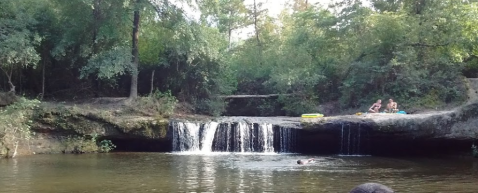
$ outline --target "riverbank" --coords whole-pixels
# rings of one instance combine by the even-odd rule
[[[371,146],[384,147],[382,148],[369,148],[369,154],[383,154],[391,150],[398,151],[408,144],[413,144],[425,147],[423,151],[430,151],[434,149],[444,149],[440,144],[455,144],[457,149],[468,149],[472,142],[478,138],[478,102],[477,98],[478,79],[470,79],[469,92],[469,100],[461,106],[445,111],[433,111],[417,114],[387,114],[381,113],[373,114],[349,115],[315,118],[285,117],[212,117],[181,112],[170,114],[161,114],[133,103],[126,98],[98,98],[85,101],[69,102],[41,102],[31,115],[32,122],[27,123],[28,133],[19,133],[10,140],[3,140],[0,144],[0,155],[10,157],[16,148],[17,155],[61,153],[85,153],[97,151],[97,142],[104,140],[111,140],[119,145],[120,149],[124,151],[171,151],[172,145],[171,126],[170,122],[196,122],[201,125],[213,122],[220,124],[229,124],[228,129],[235,129],[234,124],[243,123],[257,129],[262,124],[268,124],[275,128],[297,129],[297,151],[306,153],[329,154],[343,153],[348,154],[358,154],[364,152],[356,151],[343,152],[343,145],[358,149],[366,143]],[[351,135],[346,140],[344,135]],[[15,144],[13,139],[19,139]],[[409,147],[413,149],[420,149],[416,147]]]

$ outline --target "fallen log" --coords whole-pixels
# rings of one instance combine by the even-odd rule
[[[220,95],[218,96],[219,98],[228,99],[248,98],[275,98],[281,96],[290,96],[293,94],[269,94],[265,95]]]

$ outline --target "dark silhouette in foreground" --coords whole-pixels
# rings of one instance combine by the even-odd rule
[[[311,159],[303,160],[299,160],[298,159],[297,164],[302,165],[303,165],[314,162],[315,159],[313,158],[309,158]]]
[[[394,191],[390,188],[384,185],[376,183],[365,183],[355,187],[355,188],[350,191],[350,193],[394,193]]]

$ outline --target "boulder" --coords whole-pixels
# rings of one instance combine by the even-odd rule
[[[384,185],[377,183],[365,183],[356,187],[349,192],[352,193],[393,193],[394,191],[390,188]]]

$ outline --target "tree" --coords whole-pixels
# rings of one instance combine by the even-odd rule
[[[244,27],[249,23],[247,20],[247,10],[244,4],[244,0],[223,0],[219,1],[219,7],[220,7],[218,19],[219,21],[219,28],[222,32],[226,32],[227,34],[229,47],[231,47],[231,39],[233,30],[237,30],[238,29]]]
[[[141,2],[141,0],[136,0],[135,3],[134,14],[133,18],[132,47],[132,55],[131,84],[130,94],[129,97],[132,98],[136,98],[138,95],[137,87],[138,81],[138,72],[139,60],[138,41],[139,37],[140,17],[140,8],[139,6]]]
[[[6,75],[10,88],[10,92],[15,92],[15,86],[12,81],[13,71],[29,66],[35,66],[40,59],[40,57],[35,48],[41,41],[41,37],[35,32],[33,28],[36,23],[35,19],[33,17],[33,10],[28,8],[32,1],[26,0],[15,1],[1,0],[0,3],[0,70]]]

